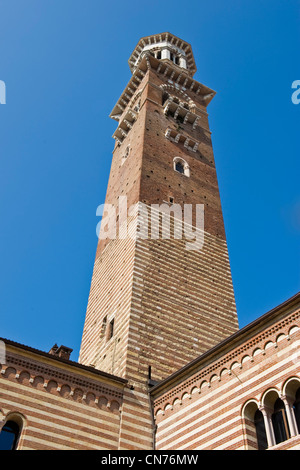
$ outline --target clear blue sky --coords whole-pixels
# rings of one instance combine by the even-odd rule
[[[112,136],[117,124],[107,117],[131,76],[127,61],[140,36],[168,31],[191,43],[197,64],[196,79],[218,92],[209,107],[209,114],[239,320],[241,328],[299,291],[299,240],[300,236],[299,149],[300,105],[291,103],[292,81],[300,79],[299,55],[300,47],[300,2],[296,0],[228,0],[159,2],[78,0],[0,0],[0,80],[5,81],[7,90],[6,105],[0,105],[0,331],[0,336],[46,351],[56,342],[74,348],[72,359],[77,361],[96,248],[96,207],[104,201],[114,143]]]

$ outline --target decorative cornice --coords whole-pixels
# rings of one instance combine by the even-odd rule
[[[170,85],[174,85],[179,90],[183,92],[193,92],[201,98],[206,107],[215,95],[215,91],[202,84],[195,80],[185,72],[179,69],[169,61],[161,61],[146,53],[133,74],[128,84],[110,114],[111,118],[119,121],[121,117],[134,95],[138,87],[149,69],[152,69],[163,76],[167,80]]]
[[[18,351],[15,356],[23,357],[22,361],[23,360],[29,360],[33,367],[40,367],[43,363],[43,367],[47,367],[49,363],[43,362],[42,363],[43,359],[48,359],[53,365],[53,369],[59,368],[63,371],[63,366],[68,366],[74,369],[74,373],[78,372],[78,375],[81,371],[83,373],[85,372],[94,375],[96,381],[102,378],[106,381],[108,380],[112,382],[115,382],[117,386],[123,386],[128,383],[127,379],[122,378],[94,368],[83,364],[56,356],[29,346],[18,343],[1,337],[0,339],[6,346],[10,346]],[[29,359],[27,353],[30,353],[34,355],[32,359]],[[22,351],[26,352],[26,356],[22,356]]]
[[[50,366],[42,362],[33,361],[29,358],[16,355],[12,353],[7,353],[6,358],[6,363],[2,365],[1,374],[1,378],[26,387],[48,393],[52,395],[79,402],[85,405],[102,407],[112,411],[119,411],[123,400],[123,389],[118,388],[99,381],[90,379],[84,376],[76,374],[76,369],[73,374],[62,368]]]

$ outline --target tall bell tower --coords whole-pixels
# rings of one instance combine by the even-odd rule
[[[127,378],[130,385],[125,415],[129,416],[135,405],[140,418],[135,424],[133,416],[126,428],[128,432],[137,432],[141,448],[148,448],[152,438],[147,393],[147,380],[151,369],[151,379],[159,382],[236,331],[238,326],[222,212],[207,112],[207,107],[215,94],[213,90],[195,80],[196,67],[191,45],[168,32],[141,38],[128,60],[132,76],[109,116],[118,123],[113,136],[115,143],[84,328],[79,362]],[[119,448],[127,448],[126,431],[121,431]],[[143,435],[138,423],[147,421],[149,425]]]

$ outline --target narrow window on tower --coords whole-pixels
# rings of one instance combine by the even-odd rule
[[[108,335],[107,339],[109,340],[113,337],[114,333],[114,319],[112,319],[109,324]]]
[[[102,323],[101,336],[103,337],[105,335],[107,323],[107,317],[106,315],[103,319]]]
[[[127,159],[129,155],[130,151],[130,146],[127,146],[127,147],[124,154],[123,155],[121,160],[121,164],[122,166]]]
[[[189,166],[186,161],[182,159],[179,157],[175,157],[173,161],[174,170],[179,173],[183,174],[188,177],[190,176],[190,170]]]
[[[183,162],[177,161],[175,165],[175,168],[177,172],[184,174],[184,167],[182,163]]]

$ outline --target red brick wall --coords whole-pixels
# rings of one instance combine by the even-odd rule
[[[245,407],[250,401],[256,408],[263,405],[267,393],[272,390],[275,397],[282,397],[287,393],[289,381],[294,381],[293,392],[300,387],[299,360],[300,325],[300,311],[296,310],[288,316],[269,325],[258,334],[244,338],[240,344],[222,353],[215,352],[215,358],[196,368],[195,366],[173,385],[165,385],[165,390],[154,396],[154,405],[157,428],[156,441],[157,449],[162,450],[174,449],[179,450],[196,449],[205,450],[257,449],[257,440],[254,425],[244,414]],[[292,448],[300,445],[300,434],[271,448]]]
[[[128,207],[139,201],[149,208],[152,204],[162,203],[172,196],[176,204],[204,204],[204,244],[202,250],[186,250],[186,239],[154,240],[148,239],[100,240],[98,245],[81,347],[80,362],[93,365],[97,368],[127,378],[134,389],[126,394],[123,407],[128,410],[122,418],[121,434],[125,448],[130,448],[132,437],[141,439],[141,448],[152,446],[153,425],[151,421],[146,384],[149,366],[152,370],[152,379],[159,380],[166,377],[237,330],[238,326],[219,192],[206,110],[203,98],[179,86],[179,98],[192,100],[199,117],[199,125],[195,128],[189,123],[179,125],[182,132],[199,145],[196,152],[169,140],[165,134],[168,127],[176,130],[179,123],[164,113],[163,96],[165,84],[170,93],[175,93],[166,75],[158,72],[150,67],[136,91],[140,101],[140,108],[137,119],[121,144],[115,146],[105,202],[117,208],[119,196],[127,196]],[[174,172],[173,158],[177,156],[183,158],[190,165],[190,177]],[[103,319],[109,320],[115,318],[114,335],[109,341],[103,333]],[[121,124],[134,98],[128,104],[120,118]],[[136,422],[135,411],[139,403],[140,422]],[[127,437],[125,431],[127,424],[130,429]],[[129,152],[125,161],[124,156],[129,148]]]
[[[19,450],[97,450],[101,449],[112,450],[118,449],[119,439],[120,419],[122,406],[124,384],[112,381],[71,365],[67,365],[39,355],[30,353],[15,347],[7,346],[6,363],[1,365],[0,386],[0,427],[7,420],[12,419],[18,422],[22,430],[18,446]]]

